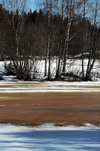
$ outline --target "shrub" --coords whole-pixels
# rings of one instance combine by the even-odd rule
[[[5,70],[5,74],[9,76],[10,75],[16,75],[16,72],[14,67],[12,63],[10,62],[9,64],[5,63],[4,66]]]

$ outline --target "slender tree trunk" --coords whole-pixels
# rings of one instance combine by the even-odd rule
[[[63,70],[64,74],[66,70],[66,62],[68,53],[69,49],[68,51],[69,47],[69,40],[70,36],[71,22],[72,22],[71,18],[68,18],[68,24],[67,29],[65,42],[64,53],[64,57]]]
[[[85,45],[85,37],[86,39],[85,34],[85,26],[86,28],[85,23],[85,11],[86,7],[85,9],[86,5],[86,1],[84,0],[83,3],[84,3],[83,12],[83,37],[81,38],[83,38],[82,51],[82,79],[84,79],[84,59]]]
[[[67,12],[68,21],[66,34],[65,43],[64,52],[63,57],[64,55],[63,67],[63,71],[61,71],[65,73],[66,69],[66,64],[67,56],[69,53],[69,48],[70,34],[71,26],[74,14],[75,10],[75,0],[73,2],[73,0],[70,1],[70,7],[68,3],[67,8],[68,9]],[[73,3],[74,2],[74,5]]]
[[[50,57],[51,59],[50,54],[50,47],[51,43],[50,45],[51,41],[51,25],[50,16],[51,18],[50,11],[50,5],[48,0],[46,0],[47,10],[47,15],[48,19],[47,17],[48,26],[47,39],[47,45],[46,52],[45,65],[45,76],[48,76],[48,80],[50,80]],[[51,1],[51,8],[52,6],[52,0]],[[47,72],[47,68],[48,70],[48,75]],[[48,65],[47,66],[47,64],[48,64]]]
[[[63,49],[63,18],[64,4],[64,0],[62,0],[62,13],[61,11],[62,15],[61,23],[60,27],[61,25],[60,30],[61,28],[60,35],[60,41],[58,45],[59,45],[58,48],[59,52],[58,61],[56,72],[56,76],[55,79],[57,79],[61,78],[61,56]],[[57,10],[59,11],[59,9]],[[59,12],[57,13],[59,14]]]

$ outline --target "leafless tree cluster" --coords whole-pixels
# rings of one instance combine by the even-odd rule
[[[11,60],[16,71],[16,74],[19,79],[30,80],[34,77],[34,73],[39,67],[37,63],[44,59],[44,76],[47,80],[51,80],[53,76],[56,80],[60,80],[63,78],[72,76],[78,80],[91,80],[91,72],[93,68],[95,62],[100,53],[99,49],[100,47],[99,43],[100,37],[99,19],[100,11],[99,13],[100,4],[99,0],[94,1],[92,2],[88,0],[47,0],[41,1],[41,5],[39,0],[36,1],[39,8],[41,6],[43,7],[38,11],[40,12],[34,11],[26,12],[27,0],[8,0],[7,2],[3,0],[3,6],[0,5],[0,10],[3,17],[0,18],[1,21],[0,26],[0,30],[1,54],[2,58],[8,59],[7,57]],[[82,61],[81,72],[77,72],[73,70],[73,72],[69,73],[68,69],[72,66],[75,59],[79,59]],[[52,68],[53,61],[56,61],[56,66],[53,72]],[[87,61],[87,65],[84,66],[85,61],[86,57],[86,54],[88,54]],[[71,60],[70,67],[68,63],[69,58]],[[82,56],[78,58],[78,54]],[[6,5],[5,9],[3,7]],[[9,7],[7,11],[7,6]]]

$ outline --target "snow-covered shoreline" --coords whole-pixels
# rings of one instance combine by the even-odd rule
[[[74,73],[74,74],[79,76],[80,78],[82,75],[82,61],[79,59],[67,59],[66,66],[66,73]],[[34,73],[34,78],[35,77],[38,80],[43,80],[43,82],[46,78],[47,80],[47,76],[44,76],[45,66],[45,60],[40,60],[36,61],[32,68],[32,72],[31,70],[30,72],[32,78]],[[91,72],[91,79],[94,81],[99,81],[100,83],[100,60],[98,59],[97,58]],[[5,67],[5,63],[4,61],[0,61],[0,73],[2,76],[4,80],[2,81],[18,81],[18,78],[17,80],[16,76],[11,75],[7,76]],[[51,74],[53,79],[54,79],[56,75],[57,65],[57,60],[55,59],[54,58],[51,62]],[[84,62],[84,74],[86,74],[88,63],[88,59],[85,59]],[[71,79],[73,82],[74,78],[72,77],[67,77],[66,75],[66,81],[70,81]],[[6,61],[6,63],[7,65],[13,61]],[[34,68],[36,71],[34,72]],[[48,64],[47,65],[48,67]]]
[[[100,149],[100,127],[95,126],[88,124],[84,127],[68,126],[60,127],[56,127],[52,124],[47,124],[39,126],[34,127],[18,126],[13,125],[9,124],[0,124],[0,150],[7,151],[68,151],[66,150],[71,151],[99,151]]]
[[[8,133],[23,132],[38,131],[60,131],[58,130],[63,131],[71,131],[69,130],[74,131],[88,130],[92,131],[90,130],[98,130],[96,129],[100,130],[100,125],[98,126],[93,125],[88,123],[84,123],[84,126],[68,125],[58,126],[54,123],[46,123],[35,126],[29,126],[15,125],[8,123],[10,124],[0,124],[0,134],[3,133]]]

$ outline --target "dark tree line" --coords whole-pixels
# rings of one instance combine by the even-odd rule
[[[66,1],[62,0],[61,9],[60,14],[58,8],[53,7],[54,4],[53,1],[46,1],[45,3],[45,10],[40,9],[37,13],[37,11],[32,12],[31,9],[27,14],[24,9],[25,6],[22,7],[21,11],[16,9],[14,13],[13,9],[9,11],[5,9],[0,4],[0,56],[2,60],[7,60],[7,59],[11,60],[13,65],[16,72],[17,78],[27,80],[32,80],[35,75],[31,76],[31,73],[37,68],[36,62],[44,60],[44,75],[46,79],[51,80],[53,74],[51,70],[52,61],[56,58],[55,80],[61,80],[63,74],[64,76],[68,75],[66,68],[68,67],[66,63],[68,59],[82,59],[82,72],[78,76],[80,80],[91,80],[91,71],[96,60],[100,54],[100,46],[99,42],[100,38],[100,28],[97,23],[98,17],[98,3],[96,0],[94,11],[94,17],[92,23],[86,15],[87,2],[84,0],[82,2],[76,3],[75,0]],[[84,60],[87,56],[88,60],[87,69],[85,72],[84,65]],[[82,57],[78,58],[78,56],[80,53]],[[81,13],[78,13],[77,9],[81,11]],[[73,73],[74,76],[77,73]],[[55,11],[57,13],[54,13],[54,9]],[[89,54],[86,56],[84,55]]]

